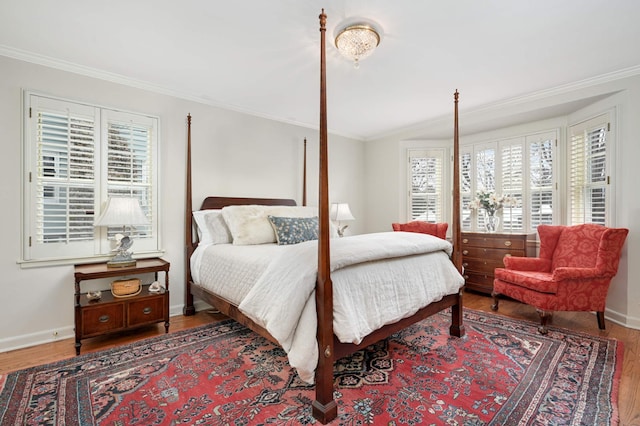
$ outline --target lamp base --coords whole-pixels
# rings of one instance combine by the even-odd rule
[[[119,268],[136,266],[136,260],[132,258],[132,253],[128,251],[124,250],[119,250],[113,258],[107,262],[107,268]]]
[[[136,266],[136,262],[135,258],[130,260],[122,260],[118,261],[112,260],[107,262],[107,267],[110,268],[120,268]]]

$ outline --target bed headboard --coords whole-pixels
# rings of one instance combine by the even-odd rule
[[[236,205],[273,205],[296,206],[296,201],[292,199],[261,198],[224,197],[210,196],[204,199],[200,209],[202,210],[213,209],[220,209],[227,206]]]

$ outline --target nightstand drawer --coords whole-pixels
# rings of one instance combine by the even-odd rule
[[[132,326],[150,323],[155,323],[165,318],[164,303],[165,298],[161,295],[156,297],[150,297],[140,300],[131,301],[131,302],[127,304],[128,308],[128,325]]]
[[[95,335],[103,334],[104,332],[117,330],[125,328],[125,307],[124,303],[117,303],[119,304],[104,305],[93,307],[87,307],[82,310],[82,324],[81,337],[89,337]]]

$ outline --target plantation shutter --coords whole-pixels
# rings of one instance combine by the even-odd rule
[[[609,125],[608,115],[606,114],[570,127],[569,172],[569,189],[570,207],[569,218],[570,224],[593,223],[605,225],[607,221],[607,187],[609,183],[609,178],[607,170],[607,137]]]
[[[517,206],[511,207],[504,207],[502,213],[502,228],[506,231],[519,231],[523,229],[522,201],[523,197],[524,185],[523,177],[524,173],[524,147],[522,138],[510,141],[504,141],[500,143],[501,163],[501,196],[510,197],[517,201]]]
[[[95,108],[46,98],[34,98],[30,105],[30,117],[28,121],[28,131],[34,138],[34,143],[29,151],[31,159],[30,176],[28,188],[30,195],[30,222],[32,226],[28,234],[27,258],[45,256],[54,251],[63,256],[72,256],[85,250],[92,250],[94,237],[95,171],[94,165],[96,154],[97,113]]]
[[[472,168],[472,152],[463,148],[462,147],[460,155],[460,180],[461,214],[461,230],[471,230],[472,226],[472,211],[470,207],[470,204],[473,198],[472,187],[473,189]]]
[[[443,221],[443,176],[444,150],[409,150],[409,167],[410,171],[409,194],[409,211],[411,220],[420,220],[435,223]]]
[[[106,128],[107,134],[107,192],[109,197],[132,197],[138,199],[143,211],[151,223],[153,222],[151,205],[153,200],[152,185],[153,170],[151,141],[154,130],[152,123],[141,123],[139,117],[132,117],[128,114],[122,113],[108,112]],[[147,225],[137,225],[130,230],[136,240],[151,237],[151,224]],[[109,228],[109,236],[118,232],[123,232],[118,228]]]
[[[529,195],[530,229],[536,229],[539,224],[552,224],[554,215],[554,196],[553,198],[554,181],[553,162],[556,137],[554,133],[529,136],[527,138],[527,142],[529,153]]]
[[[140,114],[122,112],[25,92],[24,174],[24,222],[22,244],[22,260],[26,262],[66,263],[80,259],[109,256],[114,248],[114,235],[121,232],[134,237],[133,252],[139,255],[159,255],[158,214],[158,119]],[[94,219],[106,202],[108,197],[134,197],[138,199],[145,214],[150,224],[132,227],[94,227]]]
[[[496,192],[496,150],[495,145],[491,147],[483,147],[475,151],[476,183],[476,191],[483,190],[487,192]],[[477,218],[477,225],[478,229],[484,229],[485,218],[483,212],[478,212]]]

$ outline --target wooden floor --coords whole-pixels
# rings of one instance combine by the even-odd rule
[[[597,326],[597,320],[595,314],[561,312],[554,315],[551,325],[616,339],[624,343],[624,360],[619,393],[620,425],[625,426],[640,426],[640,330],[632,330],[607,321],[605,331],[600,331]],[[16,370],[73,357],[75,352],[73,339],[65,339],[55,342],[8,352],[0,353],[0,375]],[[83,340],[82,353],[93,352],[164,333],[164,325],[158,325],[114,335]],[[172,317],[170,331],[174,332],[223,319],[222,315],[204,311],[189,317],[180,316]],[[538,322],[538,316],[533,308],[510,300],[501,300],[498,314]],[[491,297],[469,292],[464,297],[464,305],[473,309],[490,312]]]

